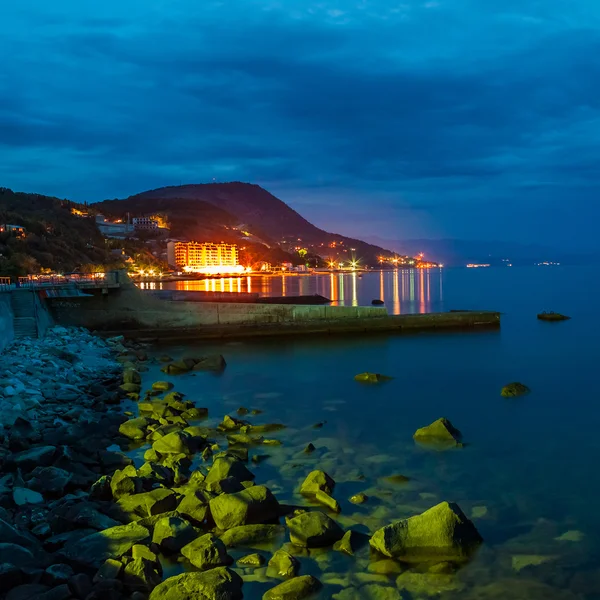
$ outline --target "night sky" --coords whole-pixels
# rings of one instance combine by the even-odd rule
[[[124,196],[164,185],[240,180],[261,184],[321,227],[357,236],[487,239],[544,243],[570,248],[594,246],[600,213],[600,3],[595,0],[479,0],[395,1],[207,0],[19,0],[0,4],[0,186],[87,201]]]

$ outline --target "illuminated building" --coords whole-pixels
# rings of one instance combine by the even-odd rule
[[[146,230],[148,231],[157,230],[159,227],[158,221],[152,217],[139,217],[137,218],[133,218],[133,225],[135,230]]]
[[[19,225],[9,224],[0,224],[0,233],[9,233],[18,237],[24,237],[26,232],[25,227]]]
[[[245,271],[244,267],[239,264],[237,245],[193,242],[168,242],[167,247],[168,263],[187,272],[192,272],[212,274],[240,273]]]

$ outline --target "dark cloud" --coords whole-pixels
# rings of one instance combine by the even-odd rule
[[[264,184],[321,225],[359,235],[378,233],[395,237],[399,228],[414,237],[433,235],[521,239],[530,235],[542,242],[576,243],[578,236],[594,234],[591,224],[600,216],[600,205],[594,197],[600,152],[597,142],[600,125],[599,7],[590,1],[541,3],[534,0],[445,0],[394,4],[372,0],[349,3],[251,0],[191,2],[105,2],[93,9],[73,0],[63,0],[59,6],[34,0],[3,7],[0,22],[0,53],[11,57],[0,72],[0,185],[87,200],[121,196],[161,185],[216,180],[245,180]],[[574,201],[556,218],[547,210],[568,198]],[[387,215],[372,215],[373,202]]]

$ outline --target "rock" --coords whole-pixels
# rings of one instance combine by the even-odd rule
[[[400,474],[399,474],[394,475],[381,477],[382,481],[389,483],[396,484],[403,484],[409,482],[410,480],[409,478],[405,476]]]
[[[332,511],[336,513],[342,512],[339,503],[333,498],[325,492],[319,490],[315,493],[314,497],[316,501],[328,508]]]
[[[133,369],[126,369],[123,373],[123,384],[135,384],[140,385],[142,382],[141,376],[139,372]]]
[[[270,589],[265,592],[262,598],[264,600],[302,600],[319,591],[322,587],[321,581],[310,575],[303,575],[305,576],[296,577],[280,584],[275,587]]]
[[[206,478],[206,483],[208,484],[220,481],[228,477],[232,477],[240,481],[250,481],[254,480],[254,474],[249,471],[243,462],[238,459],[240,458],[230,456],[216,458]]]
[[[157,440],[153,443],[152,448],[158,453],[162,455],[167,454],[182,454],[189,455],[193,454],[193,445],[191,436],[179,431],[174,431]]]
[[[212,516],[218,528],[224,530],[242,525],[257,524],[275,520],[279,517],[279,504],[269,489],[264,486],[254,486],[233,494],[223,494],[211,500],[209,505]]]
[[[18,545],[31,550],[38,550],[40,545],[38,540],[28,533],[22,532],[20,531],[12,525],[0,518],[0,541],[4,543],[9,543]],[[10,563],[12,561],[6,561]]]
[[[333,550],[342,552],[351,556],[354,555],[357,545],[357,541],[356,539],[357,533],[351,530],[348,530],[339,541],[336,542],[333,546]]]
[[[38,446],[18,453],[13,456],[12,460],[16,466],[25,472],[29,472],[39,466],[49,466],[53,461],[56,451],[56,446]]]
[[[254,525],[245,525],[234,527],[226,531],[220,538],[227,547],[252,547],[257,544],[262,544],[273,540],[283,535],[285,530],[283,526],[278,524],[258,524]]]
[[[92,584],[89,577],[85,573],[80,573],[75,575],[68,581],[68,585],[71,592],[74,597],[80,600],[85,600],[92,590]]]
[[[501,396],[506,397],[516,397],[524,395],[530,393],[530,389],[525,385],[521,383],[517,382],[513,382],[504,386],[501,391]]]
[[[204,522],[208,509],[208,504],[210,497],[204,492],[198,491],[200,492],[192,492],[185,495],[177,507],[177,511],[183,516],[189,519],[195,524],[199,526]]]
[[[355,381],[366,383],[378,383],[382,382],[389,381],[394,378],[376,373],[365,372],[357,375],[354,378]]]
[[[112,499],[113,495],[111,488],[112,478],[108,476],[101,476],[97,481],[92,484],[90,491],[90,499],[95,500],[107,501]]]
[[[28,482],[30,488],[45,494],[58,495],[62,495],[73,477],[71,473],[61,468],[51,466],[49,467],[38,467],[34,469]]]
[[[126,421],[119,426],[119,433],[124,436],[132,440],[141,440],[145,439],[148,426],[156,421],[146,417],[139,417],[137,418]]]
[[[138,394],[141,392],[141,387],[139,384],[131,383],[125,383],[120,386],[121,390],[127,394],[131,393]]]
[[[177,497],[174,492],[165,488],[158,488],[148,492],[121,497],[118,501],[119,508],[129,515],[135,515],[139,517],[144,517],[161,514],[166,512],[175,510],[177,503]]]
[[[249,554],[242,557],[236,561],[237,567],[247,567],[256,568],[260,567],[264,565],[266,561],[262,555],[257,553],[252,553],[254,554]]]
[[[131,523],[127,525],[117,526],[82,538],[82,539],[67,543],[61,552],[69,561],[98,568],[106,559],[123,556],[136,544],[142,544],[150,541],[150,534],[149,530],[136,523]]]
[[[23,506],[29,504],[43,504],[44,500],[43,496],[39,493],[35,491],[22,487],[13,487],[13,499],[14,503],[18,506]]]
[[[122,572],[124,564],[121,561],[110,558],[105,560],[99,569],[94,577],[93,581],[96,583],[101,581],[110,580],[116,580]]]
[[[152,389],[156,391],[158,391],[165,392],[170,390],[173,388],[173,384],[169,382],[165,381],[157,381],[152,384]]]
[[[14,565],[16,567],[21,568],[36,567],[37,559],[31,551],[21,546],[11,543],[0,542],[0,564],[6,563]]]
[[[157,522],[154,528],[152,542],[160,547],[163,552],[172,554],[177,553],[192,542],[197,536],[197,534],[193,527],[186,520],[175,517],[165,517]]]
[[[137,470],[131,464],[124,469],[115,471],[111,479],[110,485],[113,498],[116,500],[124,496],[141,493],[143,486],[143,482],[137,475]]]
[[[242,589],[243,580],[239,575],[225,567],[218,567],[205,572],[184,573],[166,580],[157,586],[151,594],[149,600],[242,600]]]
[[[315,451],[316,450],[315,446],[311,443],[310,443],[304,448],[303,453],[309,454]]]
[[[74,575],[73,569],[69,565],[63,564],[54,564],[46,569],[43,576],[45,582],[52,586],[63,584],[68,582]]]
[[[221,423],[218,425],[218,429],[225,431],[232,431],[240,429],[243,426],[247,424],[247,422],[235,418],[228,415],[226,415]]]
[[[24,584],[13,588],[6,596],[4,600],[40,600],[46,592],[50,590],[49,586],[41,584]]]
[[[429,425],[425,427],[418,429],[413,436],[416,441],[425,444],[439,445],[442,447],[453,447],[461,445],[462,435],[460,431],[456,429],[448,419],[444,418],[440,418]]]
[[[368,496],[361,492],[354,495],[349,498],[349,502],[353,504],[362,504],[368,501]]]
[[[268,563],[267,576],[272,577],[276,577],[291,578],[296,576],[300,567],[299,561],[287,552],[281,549],[275,552]]]
[[[196,539],[181,549],[181,554],[189,560],[192,565],[201,570],[207,570],[217,567],[230,565],[233,561],[227,553],[227,550],[224,544],[220,539],[209,533]]]
[[[540,320],[554,322],[568,320],[572,317],[570,317],[559,313],[551,312],[547,312],[538,313],[537,318]]]
[[[145,558],[135,558],[126,564],[122,576],[123,585],[130,591],[138,591],[149,592],[162,582],[162,570],[159,563]]]
[[[308,495],[314,495],[319,490],[331,495],[335,486],[335,482],[326,472],[319,470],[315,470],[310,473],[302,484],[300,489],[300,493]]]
[[[223,356],[215,354],[216,355],[210,355],[199,358],[193,368],[194,371],[214,371],[219,372],[224,370],[226,366],[226,362]]]
[[[290,539],[292,543],[302,547],[323,547],[332,545],[343,537],[343,532],[338,524],[325,514],[319,511],[307,512],[286,520],[290,533]]]
[[[0,564],[0,589],[3,593],[7,593],[12,589],[22,584],[24,580],[24,574],[22,570],[14,565],[9,563]]]
[[[466,561],[483,540],[474,525],[455,503],[442,502],[421,514],[395,523],[379,529],[371,538],[370,545],[381,554],[407,562],[440,561]]]

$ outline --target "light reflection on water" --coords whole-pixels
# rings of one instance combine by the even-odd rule
[[[199,280],[158,283],[141,283],[141,289],[214,292],[257,293],[261,296],[280,296],[287,297],[318,294],[332,300],[332,305],[347,306],[370,306],[373,299],[382,299],[391,314],[414,313],[422,313],[442,310],[442,302],[444,271],[440,269],[410,270],[406,269],[362,274],[354,273],[327,273],[312,275],[287,275],[228,277]]]

